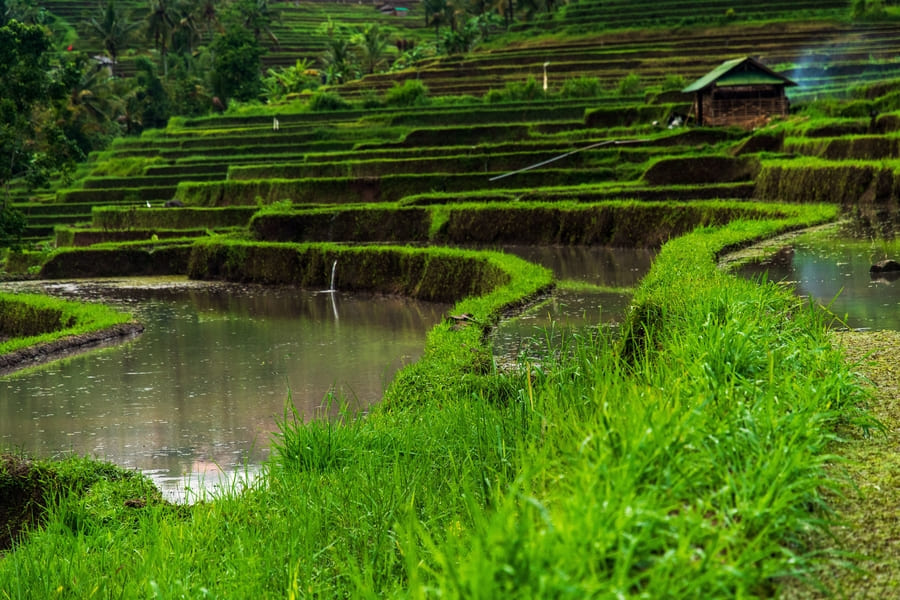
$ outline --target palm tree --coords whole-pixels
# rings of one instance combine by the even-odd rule
[[[465,10],[458,7],[454,0],[424,0],[426,19],[426,25],[435,27],[436,36],[440,36],[440,27],[444,26],[448,27],[455,32],[458,28],[458,16],[464,14]]]
[[[207,36],[207,42],[211,41],[212,33],[214,31],[221,33],[224,31],[220,21],[216,0],[197,0],[194,9],[195,19]]]
[[[544,4],[541,0],[517,0],[517,5],[520,15],[524,15],[524,20],[529,21],[538,13]],[[550,10],[548,7],[548,13]]]
[[[341,83],[353,77],[352,47],[349,41],[345,38],[331,37],[327,43],[326,49],[321,59],[327,77],[328,83]]]
[[[491,9],[495,11],[499,15],[503,16],[507,28],[511,25],[515,15],[513,1],[511,0],[491,0]]]
[[[101,123],[112,119],[115,109],[115,103],[117,99],[110,86],[110,82],[103,69],[91,65],[81,70],[79,78],[70,89],[68,104],[71,111],[77,115],[83,115],[94,121]]]
[[[362,66],[365,73],[372,74],[386,62],[387,54],[387,49],[389,45],[389,35],[376,24],[368,24],[352,37],[352,41],[355,47]]]
[[[131,20],[127,14],[116,7],[114,0],[109,0],[105,5],[101,4],[99,8],[99,16],[93,16],[86,21],[87,36],[99,42],[102,46],[111,63],[111,72],[115,77],[115,70],[119,54],[122,49],[126,48],[140,25],[139,22]]]
[[[280,13],[271,7],[268,0],[236,0],[231,6],[231,20],[254,33],[258,41],[264,32],[277,46],[278,40],[271,28],[272,23],[280,20]]]
[[[174,10],[175,21],[170,36],[172,49],[181,54],[193,54],[193,50],[200,40],[200,26],[197,9],[192,0],[178,0]]]
[[[147,35],[153,42],[156,50],[160,53],[164,79],[168,73],[167,56],[171,40],[171,36],[177,20],[177,14],[173,3],[169,0],[150,0],[150,11],[147,21]]]

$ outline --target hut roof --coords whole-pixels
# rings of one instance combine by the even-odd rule
[[[770,69],[757,60],[751,57],[745,57],[726,61],[681,91],[685,93],[691,93],[701,91],[714,86],[719,87],[726,87],[756,85],[772,85],[793,86],[797,84],[786,77]]]

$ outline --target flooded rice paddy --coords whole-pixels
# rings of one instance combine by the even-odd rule
[[[305,418],[333,418],[343,406],[353,413],[364,412],[377,401],[398,369],[421,356],[427,331],[442,319],[450,307],[403,298],[314,291],[288,287],[243,286],[190,281],[179,278],[7,283],[2,290],[39,291],[62,297],[102,301],[132,313],[146,328],[143,334],[123,344],[76,356],[0,378],[0,446],[21,449],[40,456],[89,455],[148,473],[171,500],[182,500],[201,490],[232,484],[234,475],[253,476],[268,455],[272,439],[290,404]],[[552,269],[559,280],[571,281],[518,317],[501,323],[493,335],[494,353],[500,363],[542,353],[567,332],[600,326],[615,328],[627,311],[632,289],[649,270],[655,250],[593,247],[543,247],[507,246],[503,250]],[[749,278],[767,277],[795,287],[798,294],[815,298],[851,328],[900,329],[900,280],[868,275],[874,253],[860,245],[818,241],[793,243],[765,264],[744,266],[738,273]]]
[[[829,312],[828,320],[832,327],[870,330],[900,330],[900,273],[871,275],[869,271],[872,264],[885,258],[884,249],[880,243],[868,243],[853,239],[830,236],[802,237],[783,247],[771,258],[759,264],[744,265],[737,273],[743,276],[756,279],[764,277],[792,288],[797,295],[810,298]]]
[[[631,291],[649,270],[657,250],[647,249],[582,246],[507,246],[502,250],[553,270],[557,280],[575,282],[574,286],[563,286],[542,302],[536,304],[517,318],[502,322],[493,334],[494,354],[499,363],[513,363],[524,357],[535,358],[557,343],[561,337],[573,332],[602,325],[615,329],[623,318],[631,300]]]
[[[448,306],[403,298],[318,292],[294,288],[223,285],[175,279],[125,280],[7,284],[0,287],[43,292],[62,297],[101,301],[131,313],[146,326],[144,333],[130,341],[0,378],[0,446],[21,449],[39,456],[88,455],[147,472],[170,499],[183,499],[186,491],[224,485],[234,473],[252,475],[268,454],[274,432],[290,401],[304,418],[334,417],[343,403],[350,412],[364,411],[377,400],[398,369],[421,356],[427,331],[440,321]]]

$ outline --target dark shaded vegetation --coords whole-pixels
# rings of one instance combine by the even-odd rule
[[[97,517],[125,522],[132,520],[130,515],[135,509],[163,503],[160,493],[149,479],[133,471],[91,460],[76,458],[52,461],[31,459],[18,454],[4,453],[0,455],[0,556],[14,547],[30,531],[45,524],[48,511],[64,511],[70,516],[65,524],[72,535],[82,531]],[[102,497],[103,503],[95,502]]]

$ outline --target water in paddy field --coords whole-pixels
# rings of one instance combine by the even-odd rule
[[[130,312],[146,327],[143,334],[125,343],[65,359],[24,372],[0,376],[0,448],[19,448],[37,456],[88,455],[147,472],[170,499],[182,500],[186,491],[228,484],[235,474],[253,476],[266,456],[289,397],[303,418],[336,416],[342,398],[351,412],[363,411],[381,399],[383,390],[400,367],[418,359],[424,347],[426,332],[442,319],[449,306],[394,297],[318,292],[288,287],[241,286],[167,279],[89,281],[0,284],[0,290],[39,291],[62,297],[104,302]],[[337,398],[329,407],[329,396]]]
[[[562,335],[604,325],[615,327],[620,323],[631,301],[631,293],[627,290],[635,287],[649,270],[657,251],[650,249],[589,246],[505,246],[502,250],[551,269],[558,280],[575,281],[618,290],[558,289],[544,302],[538,304],[516,318],[501,323],[493,335],[494,355],[499,362],[509,364],[524,356],[538,356],[557,343]]]
[[[771,259],[759,264],[744,265],[736,273],[749,278],[767,277],[770,281],[781,282],[792,287],[797,295],[812,298],[839,319],[831,326],[879,330],[900,330],[900,278],[887,274],[872,277],[869,271],[872,264],[885,257],[877,244],[866,244],[852,239],[829,238],[798,241],[784,247]]]

